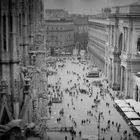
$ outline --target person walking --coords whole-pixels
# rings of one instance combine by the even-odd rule
[[[67,140],[67,136],[65,136],[65,140]]]

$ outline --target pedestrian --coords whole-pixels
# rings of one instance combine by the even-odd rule
[[[114,121],[112,121],[112,125],[114,125]]]
[[[119,132],[120,127],[118,125],[117,130],[118,134]]]
[[[118,125],[118,123],[116,123],[116,128]]]
[[[65,136],[65,140],[67,140],[67,136]]]
[[[80,138],[82,133],[80,130],[79,133]]]
[[[101,128],[101,129],[102,134],[104,129],[102,128]]]
[[[81,120],[81,125],[83,125],[83,120]]]

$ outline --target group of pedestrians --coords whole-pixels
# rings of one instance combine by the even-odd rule
[[[131,140],[132,136],[132,134],[130,133],[124,134],[121,132],[126,130],[122,130],[121,124],[117,122],[115,122],[115,118],[112,118],[112,110],[111,103],[107,101],[108,96],[110,96],[112,103],[112,105],[115,98],[110,92],[109,93],[108,86],[105,90],[104,83],[106,83],[101,81],[102,86],[96,85],[95,87],[90,80],[86,78],[86,74],[89,70],[90,72],[91,66],[88,64],[81,64],[79,61],[79,68],[80,66],[83,71],[82,75],[77,71],[69,69],[64,69],[67,67],[58,67],[57,70],[61,69],[62,72],[66,71],[67,76],[70,77],[66,82],[68,86],[63,89],[62,89],[61,85],[62,80],[60,76],[58,80],[54,83],[56,84],[52,86],[52,94],[57,93],[57,97],[58,96],[64,97],[66,93],[69,97],[69,102],[65,103],[67,107],[63,108],[63,114],[63,115],[67,115],[64,112],[66,111],[65,109],[71,110],[73,111],[68,111],[69,115],[68,116],[73,128],[72,135],[72,140],[77,136],[76,133],[78,133],[78,136],[82,137],[83,132],[82,131],[82,127],[85,127],[85,125],[93,125],[92,122],[95,121],[97,125],[97,129],[101,129],[100,130],[102,134],[102,139],[105,140],[107,135],[109,134],[110,136],[110,140],[114,140],[116,139],[112,136],[110,132],[112,128],[116,130],[116,133],[120,133],[121,134],[119,139],[121,140],[125,140],[126,137],[128,137],[128,140]],[[83,94],[89,98],[93,100],[91,107],[87,112],[87,117],[84,118],[80,120],[80,124],[73,114],[77,112],[78,108],[77,109],[76,103],[80,100],[82,105],[83,100],[84,102]],[[99,118],[98,114],[100,113],[100,119],[101,119],[105,122],[106,120],[106,125],[103,126],[99,128],[98,124]],[[101,104],[104,104],[104,110],[100,112],[100,108]],[[57,117],[57,122],[61,122],[61,117]],[[107,118],[105,111],[109,112],[108,113]],[[65,140],[67,140],[67,136],[66,135]],[[59,115],[62,116],[62,114]],[[82,88],[85,87],[84,89]]]

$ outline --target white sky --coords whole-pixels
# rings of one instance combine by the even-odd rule
[[[45,2],[45,8],[48,9],[56,9],[54,8],[60,9],[64,9],[68,11],[70,13],[88,14],[95,14],[100,12],[101,8],[110,6],[125,5],[139,1],[140,1],[140,0],[44,0]]]

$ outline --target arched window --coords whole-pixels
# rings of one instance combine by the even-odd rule
[[[137,50],[140,54],[140,36],[137,41]]]

